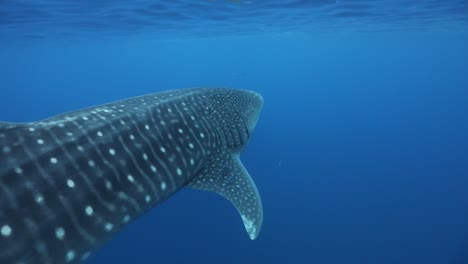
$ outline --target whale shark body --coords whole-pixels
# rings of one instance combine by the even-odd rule
[[[188,187],[215,192],[227,198],[236,208],[240,214],[249,237],[254,240],[258,235],[263,221],[262,205],[256,186],[239,159],[239,155],[248,142],[257,122],[263,103],[262,96],[252,91],[222,88],[197,88],[170,91],[138,97],[67,113],[33,123],[0,123],[0,264],[47,264],[80,263],[108,239],[146,211],[159,204],[184,187]]]

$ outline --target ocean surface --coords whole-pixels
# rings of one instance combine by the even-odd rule
[[[248,238],[238,213],[226,200],[212,193],[186,189],[140,218],[116,236],[87,260],[86,264],[219,263],[368,264],[468,264],[468,0],[375,0],[194,1],[50,0],[0,0],[0,120],[15,122],[34,121],[64,112],[144,94],[179,88],[217,86],[251,89],[264,95],[265,104],[256,131],[241,158],[256,183],[263,201],[264,223],[258,239],[253,241]]]

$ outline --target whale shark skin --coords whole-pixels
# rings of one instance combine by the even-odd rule
[[[164,201],[181,189],[186,187],[215,192],[228,199],[238,211],[250,238],[255,239],[259,234],[263,219],[261,200],[256,187],[249,174],[240,161],[239,156],[251,137],[263,105],[263,99],[258,93],[246,90],[223,88],[196,88],[169,91],[137,97],[62,114],[36,122],[26,123],[0,123],[0,264],[47,264],[80,263],[120,230],[147,211]]]

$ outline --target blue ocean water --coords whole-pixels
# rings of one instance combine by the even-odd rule
[[[63,112],[143,94],[184,87],[221,86],[251,89],[261,93],[265,100],[264,108],[252,140],[241,158],[257,185],[263,201],[265,223],[258,239],[251,242],[235,209],[225,200],[215,194],[186,189],[129,226],[89,259],[86,263],[324,263],[420,263],[467,264],[468,257],[468,2],[463,0],[393,1],[346,0],[224,1],[128,1],[0,0],[0,120],[20,122],[37,120]]]

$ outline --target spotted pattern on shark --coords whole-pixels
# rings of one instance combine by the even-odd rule
[[[129,223],[185,187],[215,192],[228,199],[239,212],[249,237],[254,240],[258,235],[263,221],[261,200],[256,187],[249,174],[238,158],[249,141],[258,119],[263,103],[262,97],[253,91],[223,88],[196,88],[170,91],[142,96],[62,114],[40,121],[29,123],[0,123],[0,264],[53,264],[80,263]]]

